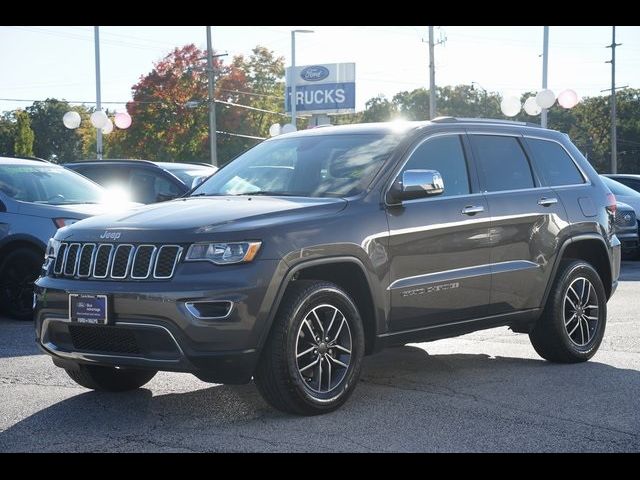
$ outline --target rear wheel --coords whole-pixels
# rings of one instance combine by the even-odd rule
[[[33,312],[33,295],[34,283],[38,276],[43,263],[43,255],[34,249],[26,248],[18,248],[7,255],[0,265],[0,307],[8,316],[20,320],[32,320]]]
[[[549,361],[563,363],[574,363],[586,361],[596,353],[601,343],[605,331],[607,299],[603,285],[599,275],[589,263],[577,260],[565,260],[561,264],[542,316],[530,334],[530,339],[534,348],[539,355]]]
[[[359,313],[355,304],[348,294],[332,283],[320,281],[296,281],[289,288],[277,315],[254,376],[255,383],[265,400],[277,409],[291,413],[307,415],[316,415],[332,411],[340,407],[350,396],[358,380],[364,351],[364,333]]]
[[[146,384],[156,375],[157,371],[153,370],[130,368],[120,368],[92,365],[78,365],[77,368],[70,369],[65,369],[68,375],[78,384],[86,388],[100,391],[119,392],[127,391],[136,389]]]

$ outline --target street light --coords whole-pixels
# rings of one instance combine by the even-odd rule
[[[296,92],[295,69],[295,33],[314,33],[314,30],[305,30],[299,29],[297,30],[291,30],[291,68],[290,73],[291,93],[291,97],[290,101],[291,105],[291,123],[294,128],[294,132],[297,128],[297,105]]]

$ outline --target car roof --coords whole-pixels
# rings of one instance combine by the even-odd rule
[[[410,121],[398,120],[386,122],[365,123],[338,125],[323,125],[304,130],[280,135],[272,138],[290,138],[306,136],[344,134],[405,134],[411,131],[433,126],[448,125],[459,127],[472,126],[484,126],[508,128],[520,127],[529,130],[535,129],[536,133],[545,132],[552,135],[561,133],[556,131],[543,128],[539,125],[528,122],[513,121],[500,119],[480,118],[438,117],[430,121]]]
[[[177,162],[153,162],[157,165],[163,168],[170,169],[174,167],[178,168],[182,168],[189,169],[187,168],[196,169],[207,169],[207,168],[211,169],[215,168],[213,165],[201,163]]]
[[[0,163],[3,165],[10,165],[33,166],[45,166],[49,167],[54,166],[59,166],[47,161],[40,160],[36,160],[8,157],[0,156]]]
[[[623,178],[627,178],[640,179],[640,175],[638,174],[602,174],[602,176],[609,177],[615,179],[616,177]]]

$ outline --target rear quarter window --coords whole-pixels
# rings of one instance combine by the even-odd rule
[[[547,186],[553,186],[572,185],[585,183],[584,179],[572,159],[561,145],[553,141],[537,139],[527,138],[526,141],[533,155],[535,161],[541,174],[545,181]]]

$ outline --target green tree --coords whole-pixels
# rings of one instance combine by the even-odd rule
[[[63,115],[72,108],[66,101],[54,99],[48,99],[44,101],[38,101],[26,109],[31,121],[31,127],[35,135],[33,151],[36,156],[60,163],[67,162],[83,158],[82,138],[77,130],[66,129],[62,121]]]
[[[0,115],[0,156],[13,156],[15,153],[14,147],[15,143],[15,135],[16,125],[13,111],[5,112]]]
[[[23,109],[16,112],[16,130],[14,148],[16,155],[25,156],[33,156],[34,133],[31,128],[29,116]]]

